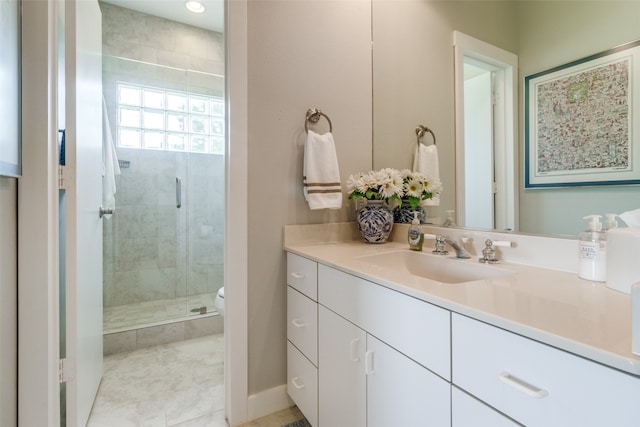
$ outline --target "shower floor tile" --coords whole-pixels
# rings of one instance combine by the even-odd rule
[[[214,302],[216,296],[216,292],[174,298],[143,302],[109,307],[105,307],[103,311],[103,327],[105,333],[124,330],[135,327],[155,325],[181,318],[185,319],[200,315],[200,312],[192,312],[191,310],[205,306],[208,313],[215,312]]]

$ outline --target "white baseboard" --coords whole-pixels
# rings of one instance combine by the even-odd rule
[[[294,405],[294,403],[289,397],[287,393],[287,384],[275,387],[249,396],[248,401],[248,419],[253,420],[288,408]]]

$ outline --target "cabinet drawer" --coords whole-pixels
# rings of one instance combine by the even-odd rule
[[[317,264],[316,262],[300,256],[291,253],[287,253],[287,284],[293,287],[315,301],[317,301]]]
[[[458,427],[481,426],[486,427],[515,427],[520,425],[482,402],[462,391],[456,387],[452,387],[451,401],[452,409],[452,418],[451,427]]]
[[[317,360],[318,337],[317,332],[318,314],[317,303],[288,285],[287,290],[287,338],[293,344],[316,366],[318,365]]]
[[[316,427],[318,425],[317,420],[318,408],[317,404],[318,378],[318,372],[316,367],[314,366],[290,342],[287,342],[287,389],[289,395],[312,426]]]
[[[323,265],[318,266],[318,299],[321,304],[342,316],[382,341],[446,379],[450,379],[450,312],[428,303]]]
[[[640,378],[632,376],[509,332],[459,315],[454,314],[452,320],[452,375],[454,384],[482,400],[515,420],[528,426],[617,426],[637,426],[640,419],[640,406],[637,401],[640,394]]]

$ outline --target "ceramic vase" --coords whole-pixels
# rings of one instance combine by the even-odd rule
[[[393,215],[392,211],[384,201],[380,200],[367,200],[366,205],[358,210],[357,217],[357,221],[359,229],[364,240],[369,243],[382,243],[386,242],[391,232],[393,225]]]
[[[420,221],[420,223],[425,223],[427,216],[425,211],[422,206],[418,205],[417,207],[413,208],[408,200],[403,199],[401,205],[397,206],[393,211],[395,223],[411,223],[414,217],[414,212],[417,211],[418,213],[418,218]]]

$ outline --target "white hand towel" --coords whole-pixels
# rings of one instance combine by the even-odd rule
[[[334,139],[330,132],[320,135],[310,130],[308,130],[304,150],[303,173],[303,185],[305,198],[309,204],[310,210],[323,209],[338,209],[342,207],[342,194],[340,177]]]
[[[414,157],[413,170],[421,173],[427,177],[436,179],[440,182],[438,153],[436,145],[431,145],[427,146],[423,144],[417,144]],[[439,206],[440,202],[440,198],[439,194],[434,194],[432,198],[422,201],[420,205],[429,206]]]
[[[115,210],[115,201],[116,187],[115,176],[121,174],[113,139],[108,118],[106,104],[103,97],[103,139],[102,148],[103,168],[102,172],[103,178],[103,208]],[[111,215],[105,215],[108,219]]]

